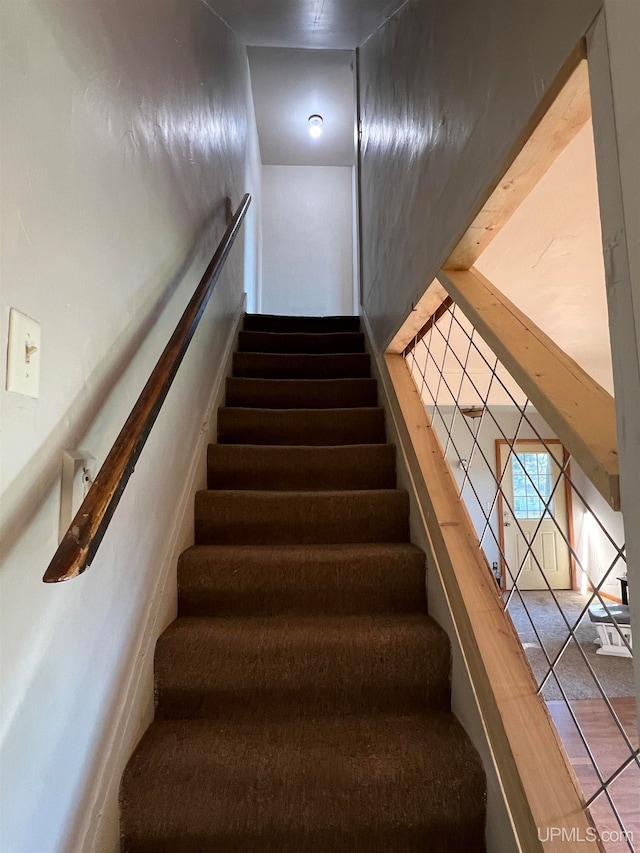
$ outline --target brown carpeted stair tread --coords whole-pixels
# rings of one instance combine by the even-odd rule
[[[304,491],[325,490],[393,489],[396,483],[395,446],[386,444],[365,444],[322,447],[306,446],[283,446],[224,444],[213,444],[208,446],[208,489],[224,489]]]
[[[226,380],[226,406],[237,407],[285,409],[292,408],[318,408],[377,407],[377,382],[371,378],[323,379],[264,379],[241,377],[231,377]]]
[[[245,314],[243,328],[247,331],[257,331],[281,333],[335,333],[360,332],[360,318],[356,316],[294,317],[296,316]]]
[[[226,406],[218,411],[218,443],[208,448],[207,486],[195,496],[195,544],[180,556],[178,568],[178,616],[157,641],[155,659],[156,717],[126,767],[121,786],[122,851],[135,853],[483,853],[486,779],[476,750],[450,711],[450,645],[447,635],[427,613],[425,554],[409,542],[409,494],[396,488],[395,448],[386,444],[384,419],[358,317],[308,317],[246,315],[226,392]]]
[[[450,658],[448,638],[443,630],[426,614],[379,614],[359,616],[283,616],[243,618],[181,618],[174,621],[158,640],[155,657],[156,715],[163,718],[204,717],[269,719],[313,713],[337,715],[359,713],[418,711],[425,708],[448,709]]]
[[[239,377],[298,379],[370,378],[370,355],[362,353],[328,354],[253,353],[236,352],[233,356],[233,375]]]
[[[197,492],[195,499],[195,543],[200,545],[211,544],[229,545],[238,544],[262,545],[301,544],[331,544],[361,542],[404,542],[409,540],[408,514],[409,510],[408,494],[402,490],[376,490],[304,492],[214,490]]]
[[[414,545],[401,543],[382,544],[249,546],[193,546],[181,554],[178,567],[178,612],[180,616],[268,616],[282,614],[317,615],[355,615],[385,613],[426,613],[425,554]]]
[[[484,776],[477,754],[461,726],[450,713],[408,715],[369,715],[318,719],[301,717],[289,720],[237,724],[215,720],[156,721],[151,725],[126,769],[121,795],[125,852],[134,853],[203,853],[209,851],[244,853],[479,853],[484,850]]]
[[[379,408],[313,409],[260,409],[221,407],[218,412],[217,429],[219,443],[275,445],[294,445],[319,446],[385,443],[386,439],[384,410]]]
[[[295,332],[281,333],[261,331],[239,331],[238,350],[242,352],[287,353],[363,353],[365,349],[364,333],[359,332],[327,333],[305,333]]]

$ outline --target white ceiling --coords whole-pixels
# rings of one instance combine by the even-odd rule
[[[354,162],[355,90],[352,64],[355,56],[351,51],[283,49],[253,47],[248,49],[253,95],[263,165],[353,166]],[[319,139],[313,139],[309,134],[308,117],[316,112],[324,118],[323,133]]]
[[[405,0],[204,0],[248,45],[271,47],[286,47],[324,49],[353,49],[359,46],[403,4]]]
[[[476,266],[486,276],[587,372],[609,392],[613,392],[613,382],[605,278],[592,125],[590,120],[574,138],[477,261]]]

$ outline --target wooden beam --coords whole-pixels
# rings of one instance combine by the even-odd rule
[[[467,269],[471,267],[554,162],[592,115],[588,76],[587,61],[576,56],[571,62],[579,62],[558,93],[551,91],[555,98],[537,124],[512,163],[503,175],[444,265],[445,269]]]
[[[467,271],[441,270],[440,280],[451,297],[499,359],[614,511],[620,509],[619,470],[617,447],[615,406],[613,397],[593,379],[487,279],[475,268]]]
[[[404,323],[391,342],[387,350],[391,353],[402,353],[406,347],[421,330],[442,304],[449,297],[446,291],[436,277],[432,282],[418,302],[414,307]]]
[[[521,848],[527,851],[578,853],[583,849],[583,839],[595,834],[574,774],[543,700],[537,694],[537,685],[510,617],[504,611],[503,603],[478,542],[477,536],[425,409],[402,356],[388,353],[380,366],[381,378],[408,458],[422,515],[451,607],[452,613]],[[547,831],[552,827],[567,831],[561,842]],[[599,841],[595,841],[593,849],[603,851]]]

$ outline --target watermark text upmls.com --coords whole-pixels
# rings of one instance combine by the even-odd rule
[[[579,843],[596,843],[598,840],[603,843],[611,843],[629,841],[632,845],[634,840],[632,832],[621,830],[605,830],[599,831],[594,828],[590,827],[586,829],[575,827],[571,828],[563,827],[546,827],[544,828],[538,828],[538,840],[542,842],[557,841]]]

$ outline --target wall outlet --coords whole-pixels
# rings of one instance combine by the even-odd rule
[[[13,308],[10,308],[7,360],[6,390],[34,398],[39,398],[39,385],[41,353],[40,348],[40,324],[36,321]]]

